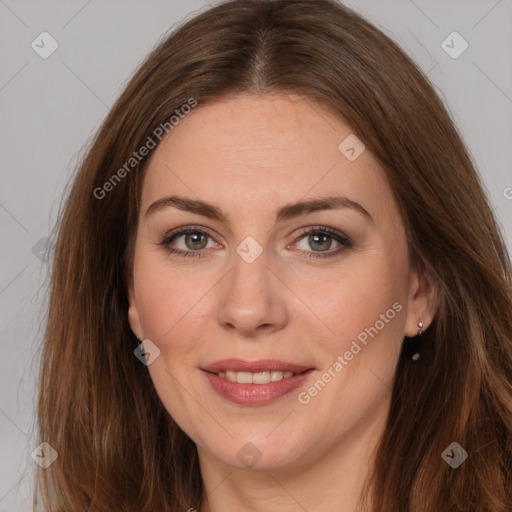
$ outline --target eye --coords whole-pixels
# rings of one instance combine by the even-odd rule
[[[160,243],[160,245],[164,247],[167,252],[186,257],[203,257],[207,255],[202,250],[208,248],[207,241],[211,237],[209,233],[203,229],[193,226],[187,226],[189,227],[179,229],[168,234],[164,237]],[[178,239],[182,239],[181,243],[181,247],[175,248],[171,247],[171,244],[175,244]],[[212,240],[213,247],[220,247],[220,244],[218,244]]]
[[[306,258],[311,259],[315,259],[331,257],[338,255],[345,250],[353,245],[352,240],[346,235],[332,228],[325,226],[318,226],[304,229],[301,234],[292,245],[287,247],[295,247],[299,241],[305,240],[304,246],[299,248],[299,252],[306,254]],[[159,244],[169,253],[184,257],[206,257],[209,252],[204,250],[211,247],[218,248],[223,246],[215,242],[212,238],[208,231],[196,226],[189,226],[184,228],[180,228],[165,235]],[[333,241],[341,247],[335,250],[331,250]],[[177,243],[181,239],[181,247],[176,247]],[[208,246],[209,238],[212,245]],[[313,247],[313,251],[308,249]]]
[[[348,248],[353,247],[353,242],[347,235],[326,226],[316,226],[318,227],[309,228],[301,233],[301,235],[293,245],[297,245],[297,241],[305,240],[300,250],[307,253],[307,258],[312,259],[325,258],[338,255]],[[340,246],[337,250],[329,251],[333,244],[333,240]],[[313,247],[313,251],[307,250]]]

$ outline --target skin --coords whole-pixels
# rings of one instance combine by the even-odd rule
[[[200,512],[235,510],[264,511],[353,512],[388,415],[392,383],[404,336],[416,336],[420,320],[425,331],[435,315],[435,294],[431,282],[409,265],[405,232],[394,197],[375,158],[367,148],[355,161],[349,161],[337,147],[352,132],[349,126],[323,108],[300,96],[280,94],[261,96],[242,95],[196,107],[152,152],[144,181],[134,259],[133,284],[129,290],[129,322],[138,339],[150,339],[161,353],[148,368],[155,388],[166,409],[197,446],[206,496]],[[302,387],[264,406],[237,405],[215,393],[200,367],[231,356],[251,361],[272,358],[316,368]],[[298,393],[311,387],[350,347],[357,335],[371,326],[398,301],[402,308],[307,405],[299,402]],[[351,208],[318,211],[276,223],[274,211],[287,203],[333,195],[344,196],[363,205],[373,220]],[[145,217],[151,203],[172,194],[214,203],[228,215],[226,223],[169,206]],[[199,226],[209,234],[204,241],[180,235],[170,244],[174,249],[202,252],[205,258],[188,258],[168,253],[160,243],[170,230],[191,225]],[[315,245],[301,229],[326,225],[351,237],[354,246],[345,248],[330,236]],[[247,263],[235,250],[248,235],[254,238],[264,251],[253,263]],[[262,454],[258,462],[249,468],[236,455],[250,441]],[[309,260],[306,255],[333,252],[340,248],[344,250],[331,258]]]

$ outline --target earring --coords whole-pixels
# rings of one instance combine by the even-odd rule
[[[423,323],[420,321],[418,324],[419,331],[418,336],[421,336],[422,333]],[[417,351],[412,357],[413,360],[416,361],[419,359],[420,355]]]

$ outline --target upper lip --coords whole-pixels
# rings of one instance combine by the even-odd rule
[[[273,359],[264,359],[256,361],[246,361],[239,359],[232,358],[217,361],[201,368],[203,370],[214,373],[218,373],[222,371],[247,372],[254,373],[266,371],[290,371],[294,373],[300,373],[313,368],[311,367],[295,364]]]

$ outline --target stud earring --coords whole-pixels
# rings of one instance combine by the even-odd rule
[[[421,321],[417,323],[419,324],[418,325],[419,331],[418,335],[421,336],[422,332],[423,324]],[[417,351],[412,357],[413,360],[416,361],[419,359],[420,355]]]

